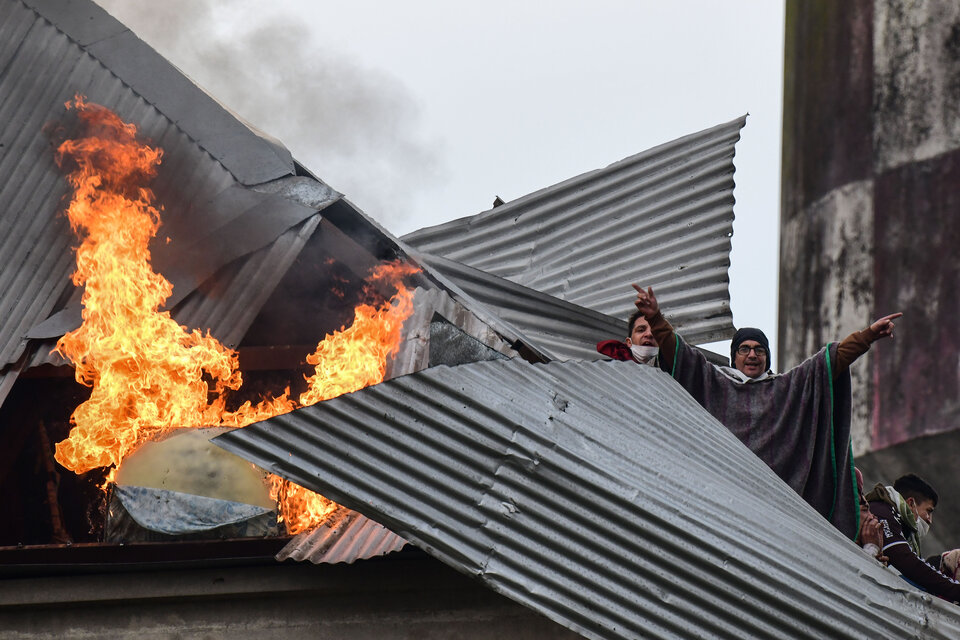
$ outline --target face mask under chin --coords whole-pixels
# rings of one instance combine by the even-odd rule
[[[642,345],[631,345],[630,347],[633,358],[644,365],[658,355],[659,351],[659,347],[654,347]]]

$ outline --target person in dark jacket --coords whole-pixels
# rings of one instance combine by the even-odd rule
[[[631,315],[628,321],[628,336],[624,342],[617,340],[606,340],[597,343],[596,348],[598,352],[615,360],[630,361],[653,366],[658,366],[657,357],[659,350],[657,342],[653,336],[650,325],[639,310]]]
[[[918,588],[952,602],[960,604],[960,583],[952,579],[924,560],[920,550],[920,543],[933,521],[933,514],[938,502],[937,492],[924,480],[913,474],[907,474],[897,479],[892,486],[876,485],[866,497],[871,511],[880,522],[883,540],[881,553],[887,557],[891,566],[897,569],[906,580]]]

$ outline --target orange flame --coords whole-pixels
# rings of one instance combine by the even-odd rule
[[[378,308],[363,304],[356,308],[353,326],[327,335],[307,361],[317,367],[298,403],[285,394],[252,406],[248,401],[235,411],[226,411],[226,394],[243,384],[236,354],[208,334],[188,330],[159,309],[173,291],[170,282],[152,270],[148,246],[161,221],[151,192],[140,185],[155,175],[163,151],[137,142],[135,129],[106,108],[87,103],[79,96],[65,106],[75,109],[88,134],[65,142],[57,150],[58,165],[69,169],[68,179],[75,192],[67,211],[71,226],[81,239],[73,282],[83,287],[83,326],[61,337],[56,350],[75,364],[77,381],[92,388],[91,395],[71,416],[72,429],[67,439],[56,445],[56,460],[78,474],[100,467],[118,467],[126,456],[148,440],[172,428],[187,426],[243,426],[382,381],[387,361],[398,350],[403,322],[412,312],[412,292],[399,280],[417,269],[397,263],[379,267],[370,279],[395,285],[397,293]],[[280,502],[281,516],[291,534],[317,525],[338,506],[323,497],[274,477],[272,493]]]
[[[413,313],[412,292],[403,285],[400,278],[416,272],[417,268],[401,263],[393,263],[379,266],[371,275],[371,282],[384,281],[393,283],[398,293],[378,308],[365,304],[356,307],[353,325],[327,336],[319,343],[315,352],[307,357],[307,362],[315,367],[315,373],[307,379],[309,389],[300,395],[300,405],[307,406],[381,382],[385,375],[387,358],[395,355],[399,347],[403,323]],[[278,499],[281,519],[286,523],[287,531],[294,534],[314,527],[336,509],[337,505],[323,497],[292,483],[272,476],[271,496]]]
[[[213,380],[215,394],[241,386],[236,355],[199,331],[188,332],[158,308],[172,293],[172,284],[151,269],[148,243],[159,227],[159,211],[152,205],[153,193],[135,184],[153,176],[162,156],[161,150],[138,144],[134,128],[103,107],[87,104],[79,96],[72,105],[90,134],[82,139],[65,141],[57,150],[59,165],[76,165],[67,177],[75,192],[67,212],[72,227],[82,238],[72,282],[83,287],[83,326],[61,337],[56,350],[75,364],[77,381],[93,388],[90,398],[76,409],[70,421],[75,425],[67,440],[56,445],[56,459],[79,474],[97,467],[116,466],[139,444],[176,424],[196,426],[215,424],[222,402],[208,403],[209,386],[203,379],[205,372]]]

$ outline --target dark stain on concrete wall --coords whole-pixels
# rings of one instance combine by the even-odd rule
[[[921,112],[922,102],[916,96],[931,95],[934,87],[930,76],[920,72],[918,65],[924,60],[916,54],[920,49],[924,24],[911,23],[908,7],[900,3],[891,3],[884,9],[884,28],[885,40],[879,44],[889,58],[876,73],[875,102],[877,112],[884,115],[877,120],[876,148],[881,158],[890,155],[888,149],[915,148],[931,136],[930,120]]]
[[[850,0],[843,2],[818,0],[813,2],[787,1],[785,42],[782,213],[784,219],[801,214],[805,206],[840,185],[869,177],[872,172],[873,94],[873,0]]]
[[[905,315],[898,325],[894,348],[876,349],[874,354],[878,384],[874,399],[873,449],[878,449],[919,436],[960,428],[960,414],[957,403],[960,361],[960,285],[957,278],[960,273],[960,151],[954,151],[923,162],[908,164],[878,176],[875,183],[875,304],[879,314],[902,310]]]

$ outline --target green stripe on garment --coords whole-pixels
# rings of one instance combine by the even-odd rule
[[[826,345],[826,362],[828,378],[828,385],[830,404],[830,443],[831,463],[833,478],[834,490],[833,499],[828,518],[831,522],[836,505],[838,485],[837,480],[836,457],[834,431],[834,395],[832,369],[832,365],[830,357],[830,348],[831,342]]]
[[[849,466],[849,473],[851,474],[852,486],[857,488],[857,484],[855,468],[855,462],[852,447],[852,442],[850,442],[848,451],[850,463]],[[861,523],[859,515],[859,511],[860,507],[859,502],[859,492],[854,491],[854,507],[855,519],[857,523],[857,530],[853,539],[856,540],[859,536]]]
[[[679,350],[680,338],[675,332],[675,348],[674,355],[671,372],[671,376],[675,378],[676,376],[676,371],[677,361]]]

